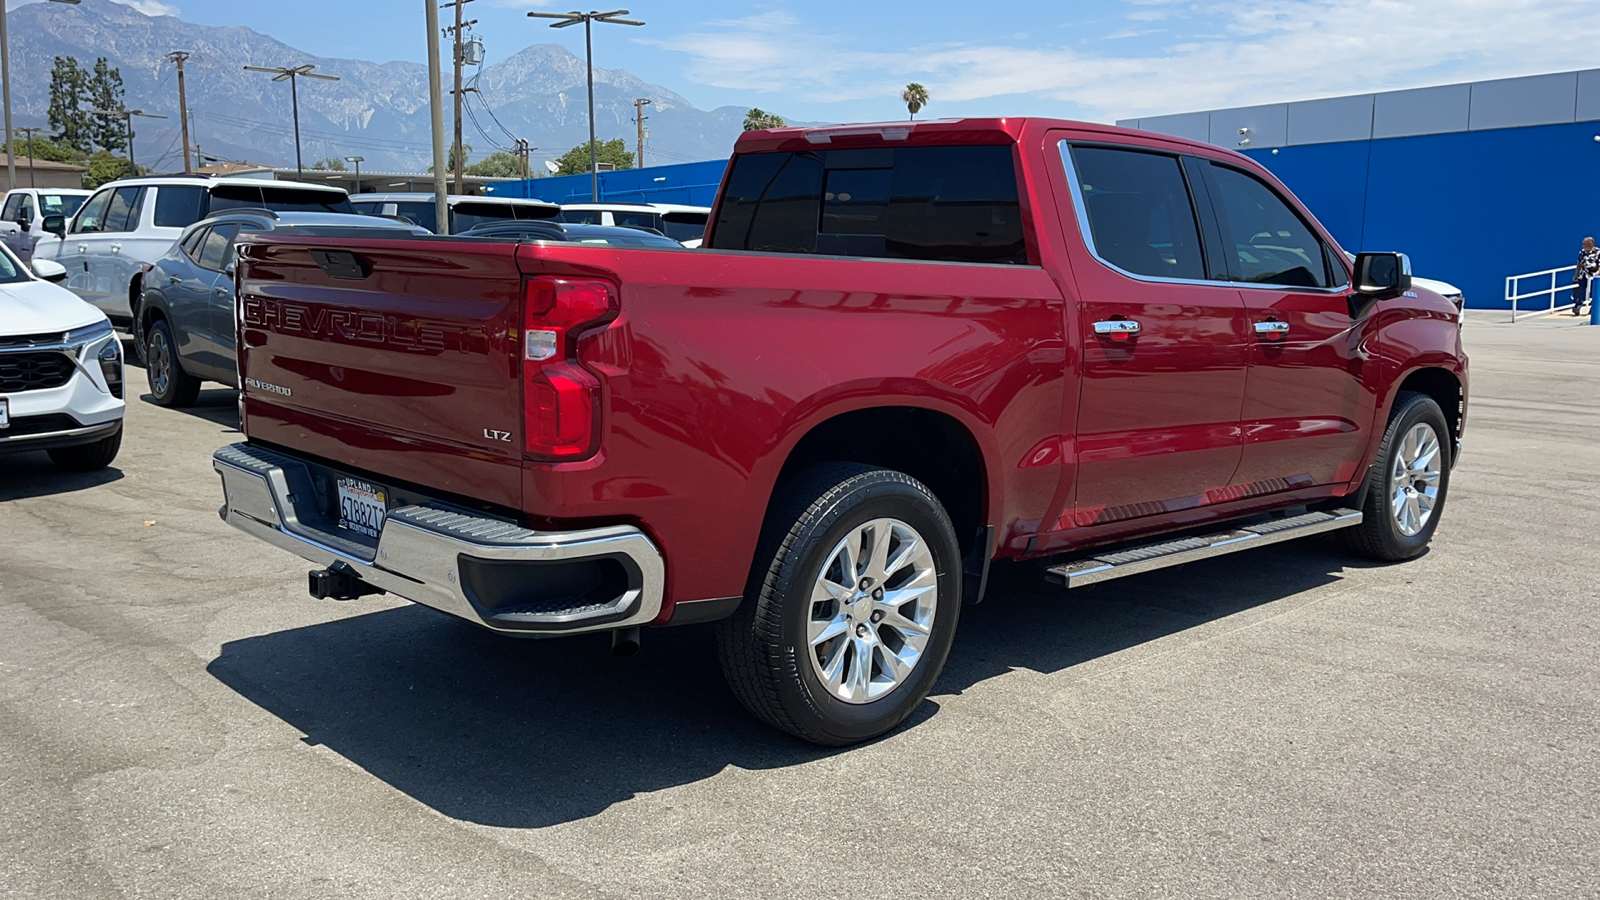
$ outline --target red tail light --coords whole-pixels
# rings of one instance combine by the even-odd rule
[[[532,455],[555,460],[581,459],[595,453],[599,431],[600,379],[579,364],[576,357],[576,336],[608,319],[617,307],[617,295],[611,283],[598,280],[538,277],[528,280],[525,298],[522,363],[524,375],[525,451]]]

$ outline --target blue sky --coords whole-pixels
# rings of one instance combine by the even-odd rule
[[[697,106],[757,105],[799,120],[854,121],[904,117],[898,89],[913,79],[930,87],[932,116],[1041,114],[1100,120],[1600,66],[1600,12],[1578,0],[1234,0],[1228,3],[1155,0],[949,2],[668,0],[638,0],[625,4],[648,26],[596,28],[596,65],[622,68],[681,93]],[[245,25],[320,56],[423,61],[426,53],[421,1],[400,0],[120,0],[149,12],[172,11],[189,21],[213,25]],[[582,29],[553,30],[523,13],[571,9],[570,0],[472,0],[466,8],[493,62],[531,43],[556,42],[582,54]]]

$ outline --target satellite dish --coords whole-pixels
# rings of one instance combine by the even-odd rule
[[[546,167],[550,174],[555,175],[559,170],[559,166],[554,160],[544,160],[544,166]]]

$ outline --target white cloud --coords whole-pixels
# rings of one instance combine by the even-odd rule
[[[788,12],[769,12],[740,19],[715,21],[703,30],[649,43],[689,54],[688,78],[717,87],[787,94],[812,103],[890,96],[908,79],[923,81],[937,101],[976,101],[1023,95],[1074,103],[1087,114],[1105,119],[1317,97],[1593,66],[1592,48],[1600,43],[1600,17],[1580,0],[1236,0],[1225,4],[1186,4],[1162,24],[1189,20],[1187,28],[1168,27],[1171,43],[1135,54],[1117,44],[1097,47],[1095,41],[1067,46],[955,43],[884,51],[853,37],[816,29]],[[1166,3],[1137,0],[1101,41],[1149,23]],[[1008,111],[997,101],[995,114]]]
[[[130,7],[145,15],[154,17],[165,16],[177,16],[180,11],[176,6],[156,0],[113,0],[119,3]]]

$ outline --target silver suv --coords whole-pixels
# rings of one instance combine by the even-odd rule
[[[154,176],[120,180],[101,187],[80,207],[63,230],[59,217],[46,217],[44,229],[64,233],[46,236],[34,249],[35,259],[53,259],[67,269],[66,287],[103,312],[119,327],[128,328],[134,319],[134,307],[141,295],[143,267],[164,255],[186,227],[212,215],[234,209],[264,208],[276,211],[353,213],[346,191],[335,187],[253,178],[209,178],[198,176]]]

